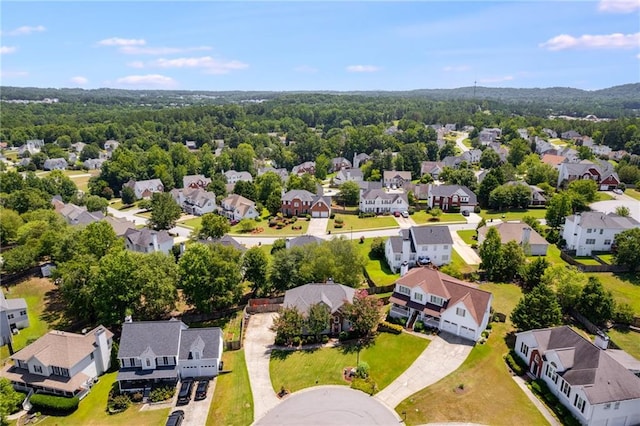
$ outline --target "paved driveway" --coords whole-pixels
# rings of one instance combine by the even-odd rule
[[[456,227],[451,226],[447,229],[449,229],[453,242],[453,247],[456,251],[463,259],[466,263],[471,265],[476,264],[480,264],[481,260],[476,252],[458,235]]]
[[[195,401],[195,389],[198,383],[194,383],[194,388],[191,401],[187,405],[177,406],[176,409],[180,409],[184,411],[185,415],[182,426],[205,426],[209,410],[212,402],[216,384],[216,379],[210,381],[207,396],[204,400],[199,401]]]
[[[343,386],[321,386],[300,391],[285,398],[282,403],[272,410],[264,417],[256,421],[255,426],[278,425],[288,426],[329,425],[390,425],[397,426],[402,422],[395,412],[377,400],[362,392]]]
[[[275,339],[275,334],[271,329],[274,317],[278,314],[272,313],[266,313],[264,314],[255,314],[251,316],[246,332],[244,347],[247,367],[254,403],[254,419],[259,419],[280,402],[275,393],[272,387],[269,370],[269,362],[271,351],[271,347],[274,343]]]
[[[406,398],[438,381],[456,370],[465,360],[473,347],[472,342],[447,333],[442,333],[433,339],[429,345],[407,370],[374,397],[383,402],[388,406],[394,408]]]
[[[329,218],[312,218],[310,222],[309,221],[309,226],[307,232],[308,235],[319,236],[323,236],[327,234],[327,229],[329,222]]]
[[[623,194],[619,195],[612,192],[607,192],[616,199],[612,200],[591,203],[589,207],[596,211],[607,213],[615,212],[616,207],[625,206],[629,208],[631,217],[640,222],[640,202],[629,196]]]

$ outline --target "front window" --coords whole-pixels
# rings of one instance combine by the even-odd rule
[[[526,356],[528,356],[529,349],[527,345],[523,342],[521,343],[520,352]]]
[[[585,402],[580,396],[576,395],[574,399],[574,406],[583,413],[584,413]]]
[[[433,295],[431,295],[430,298],[430,302],[437,305],[442,306],[444,302],[444,299],[440,297]]]
[[[410,289],[406,287],[402,286],[399,286],[399,292],[406,295],[410,295],[411,293]]]
[[[423,299],[423,295],[420,293],[414,293],[414,299],[418,301],[422,301]]]
[[[589,245],[594,245],[595,243],[595,239],[586,239],[586,244]]]
[[[568,398],[570,395],[570,386],[567,382],[563,380],[561,386],[561,390]]]
[[[457,308],[456,310],[456,314],[459,316],[464,317],[466,313],[465,309],[461,308]]]
[[[611,245],[611,240],[609,239],[605,239],[604,241],[604,245]]]

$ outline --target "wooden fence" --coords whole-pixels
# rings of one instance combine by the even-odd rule
[[[596,265],[586,265],[582,264],[578,261],[573,258],[570,253],[561,250],[560,253],[561,258],[570,264],[577,267],[580,271],[585,272],[611,272],[615,273],[626,272],[629,270],[628,267],[621,265],[610,265],[606,264]],[[596,256],[593,257],[600,262],[604,262]]]

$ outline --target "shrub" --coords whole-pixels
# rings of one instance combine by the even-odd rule
[[[154,389],[150,392],[149,399],[152,402],[157,402],[164,401],[168,400],[172,398],[175,392],[175,388],[170,386],[164,387],[158,387]]]
[[[385,259],[385,241],[383,238],[377,237],[373,239],[371,246],[370,252],[371,256],[375,259],[379,259],[380,260]]]
[[[338,224],[342,224],[344,223],[344,219],[340,218],[336,218],[338,219],[335,219],[335,223]]]
[[[563,425],[572,426],[576,426],[580,424],[570,412],[567,408],[562,405],[556,396],[552,394],[545,383],[540,379],[536,379],[530,383],[531,390],[540,398],[541,397],[558,417]]]
[[[322,338],[322,343],[324,344],[328,343],[329,339],[330,338],[326,335],[323,335]]]
[[[295,347],[299,346],[301,344],[302,340],[300,336],[296,336],[291,339],[292,341],[292,345]]]
[[[307,221],[309,221],[313,218],[312,217],[310,214],[305,214],[307,215],[305,217]]]
[[[479,205],[476,205],[474,208],[474,213],[478,214],[481,213],[481,209]]]
[[[630,304],[624,303],[619,303],[621,304],[616,304],[616,306],[613,317],[614,322],[625,325],[629,325],[633,323],[634,319],[634,313],[633,309]]]
[[[414,324],[414,331],[418,332],[422,332],[425,331],[426,328],[423,322],[421,321],[416,321]]]
[[[487,330],[491,330],[492,328],[492,324],[490,323],[488,323],[486,328]]]
[[[334,228],[343,228],[344,224],[343,226],[343,223],[337,223],[337,222],[334,224]]]
[[[256,217],[254,220],[257,222],[262,222],[263,219],[260,217]]]
[[[276,228],[278,229],[282,229],[285,225],[284,223],[280,222],[276,224]]]
[[[395,334],[399,334],[402,332],[403,328],[402,326],[390,323],[385,321],[385,322],[380,323],[378,326],[378,330],[383,332],[387,332]]]
[[[135,392],[137,393],[133,393],[130,397],[131,401],[135,403],[139,403],[142,402],[143,398],[143,394],[139,392]]]
[[[525,374],[527,370],[527,366],[512,349],[505,357],[506,362],[511,369],[516,375],[521,376]]]
[[[370,368],[369,364],[363,361],[361,361],[358,365],[356,369],[356,377],[361,378],[367,378],[369,375]]]
[[[296,216],[292,216],[290,220],[291,220],[292,223],[295,223],[298,219],[298,217]]]
[[[331,213],[330,215],[330,219],[334,219],[335,217],[335,213]]]
[[[487,338],[488,338],[489,334],[490,333],[486,330],[484,330],[481,334],[482,337]]]
[[[131,400],[128,395],[122,394],[114,397],[110,399],[108,405],[110,410],[120,412],[125,411],[131,404]]]
[[[30,401],[35,411],[43,411],[68,414],[76,410],[79,404],[79,398],[77,397],[70,398],[43,394],[35,394],[31,397]]]
[[[278,223],[279,222],[275,219],[270,219],[269,222],[269,227],[273,227],[277,225]]]

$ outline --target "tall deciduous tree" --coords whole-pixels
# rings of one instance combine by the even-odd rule
[[[0,424],[4,426],[9,424],[6,418],[6,416],[16,411],[20,408],[20,405],[24,398],[24,394],[18,392],[13,388],[13,384],[6,378],[0,378]]]
[[[595,201],[597,193],[598,187],[596,182],[590,179],[579,179],[571,182],[568,186],[568,190],[573,193],[584,198],[587,203]]]
[[[358,290],[354,296],[353,303],[346,307],[347,316],[352,325],[354,331],[357,335],[367,339],[371,337],[375,334],[377,326],[381,319],[380,306],[381,308],[381,301],[374,297],[370,297],[365,290]]]
[[[125,205],[129,205],[133,204],[136,200],[135,192],[134,191],[131,187],[127,186],[122,188],[121,192],[121,196],[122,202]]]
[[[149,222],[150,227],[156,230],[166,230],[174,227],[176,222],[180,217],[182,212],[180,206],[175,201],[169,193],[154,193],[152,197],[152,210]]]
[[[499,233],[495,227],[490,227],[487,232],[485,239],[481,245],[479,251],[479,255],[481,259],[480,269],[486,270],[488,280],[493,281],[497,278],[498,272],[497,268],[501,262],[501,239]]]
[[[230,231],[230,225],[228,219],[217,214],[211,213],[207,213],[203,215],[202,214],[200,227],[195,229],[197,238],[205,239],[209,238],[216,239],[220,238]]]
[[[357,205],[359,201],[360,193],[360,187],[356,182],[352,181],[347,181],[340,186],[340,197],[341,201],[347,205],[352,206]]]
[[[543,257],[539,256],[534,261],[527,264],[523,267],[520,274],[522,278],[522,286],[525,291],[529,291],[541,283],[542,276],[543,276],[546,270],[550,265],[548,261]]]
[[[614,257],[616,264],[625,265],[632,271],[636,271],[640,266],[640,228],[632,228],[632,229],[624,231],[616,235],[614,240],[616,248],[616,252],[614,253]]]
[[[604,325],[612,318],[615,310],[615,303],[611,292],[606,291],[598,279],[594,277],[589,277],[587,284],[583,289],[578,303],[578,308],[579,312],[592,322],[599,325]]]
[[[554,195],[553,196],[547,205],[547,210],[545,216],[548,225],[554,229],[558,229],[565,222],[565,217],[571,214],[572,210],[572,206],[571,195],[566,192],[561,192]]]
[[[254,292],[266,295],[270,293],[269,284],[267,278],[269,259],[264,251],[261,247],[254,246],[245,252],[243,256],[242,263],[244,274],[244,279],[252,283]]]
[[[550,327],[559,324],[562,319],[561,311],[555,295],[552,289],[542,284],[537,286],[530,292],[526,294],[518,303],[511,314],[511,320],[518,330],[527,330]]]
[[[542,276],[541,281],[544,284],[555,290],[561,308],[566,312],[570,309],[576,307],[583,287],[587,284],[587,276],[574,267],[567,267],[563,265],[555,265],[547,268]]]

